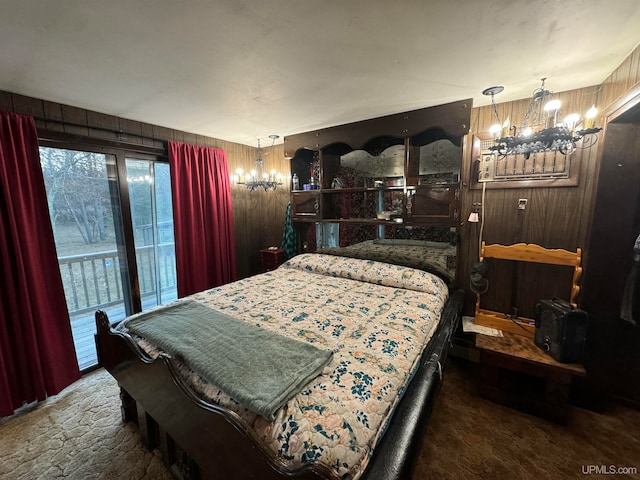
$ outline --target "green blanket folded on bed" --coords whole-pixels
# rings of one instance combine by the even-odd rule
[[[331,359],[333,352],[320,349],[306,342],[289,338],[234,318],[190,300],[139,315],[126,322],[126,328],[148,340],[185,363],[193,370],[246,408],[273,420],[277,411],[310,381],[318,375]]]

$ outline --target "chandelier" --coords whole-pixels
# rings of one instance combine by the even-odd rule
[[[242,168],[238,168],[234,176],[234,183],[244,185],[251,191],[261,188],[265,190],[276,190],[278,186],[283,184],[283,176],[275,170],[268,172],[263,172],[264,168],[264,162],[262,156],[262,150],[259,138],[257,148],[258,153],[255,162],[255,168],[245,175]],[[272,134],[268,136],[272,141],[272,152],[275,141],[280,136]]]
[[[501,123],[495,101],[495,95],[503,91],[504,86],[493,86],[482,91],[483,95],[490,95],[494,114],[497,122],[490,128],[490,132],[494,138],[495,144],[488,149],[492,152],[502,156],[509,155],[522,154],[528,159],[531,153],[549,151],[557,151],[564,155],[569,155],[575,151],[577,142],[581,141],[581,148],[589,148],[595,144],[597,140],[596,133],[602,129],[595,127],[595,118],[598,112],[594,105],[586,113],[584,119],[577,114],[573,113],[565,117],[561,123],[558,119],[561,103],[549,90],[545,89],[546,78],[542,78],[540,87],[534,91],[526,113],[519,128],[511,124],[508,117]]]

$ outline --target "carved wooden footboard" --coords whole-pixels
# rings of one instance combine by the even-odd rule
[[[124,391],[123,412],[126,420],[133,420],[137,422],[145,446],[150,449],[159,448],[168,467],[184,479],[244,478],[249,479],[284,479],[293,477],[301,479],[337,479],[329,470],[320,465],[309,464],[296,471],[288,470],[263,449],[238,415],[233,412],[205,402],[198,398],[182,380],[171,360],[161,357],[156,360],[149,359],[129,336],[111,329],[105,312],[96,312],[96,319],[98,332],[96,337],[99,363],[115,377]]]
[[[115,377],[121,388],[123,420],[137,422],[144,445],[150,449],[159,448],[167,467],[180,479],[258,479],[263,480],[310,479],[338,480],[337,476],[325,466],[318,464],[309,464],[293,471],[262,446],[254,434],[237,414],[224,408],[205,402],[196,396],[184,382],[172,361],[163,356],[153,361],[137,345],[129,335],[112,329],[106,314],[100,311],[96,315],[97,332],[96,339],[99,363]],[[366,480],[408,478],[423,434],[423,430],[441,382],[442,369],[452,333],[457,325],[462,304],[462,292],[453,292],[443,314],[443,320],[422,358],[421,365],[400,403],[362,478]]]

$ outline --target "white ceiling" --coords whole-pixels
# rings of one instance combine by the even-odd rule
[[[495,98],[498,102],[529,97],[543,76],[548,76],[547,88],[557,92],[601,83],[640,42],[640,0],[247,0],[0,0],[0,89],[145,122],[251,145],[273,133],[281,136],[473,97],[475,107],[489,102],[480,92],[489,85],[505,85],[505,91]]]

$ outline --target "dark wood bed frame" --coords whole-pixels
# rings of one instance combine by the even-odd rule
[[[258,480],[313,479],[338,480],[337,475],[322,465],[311,463],[293,471],[262,446],[254,433],[237,414],[219,406],[205,402],[197,396],[183,380],[172,360],[162,357],[153,361],[137,345],[130,336],[112,328],[106,313],[99,310],[96,314],[97,333],[96,340],[99,364],[111,373],[121,386],[122,420],[136,422],[143,442],[148,449],[158,448],[168,469],[178,478],[185,480],[200,479],[254,479]],[[378,444],[367,468],[361,478],[365,480],[389,480],[409,478],[434,401],[441,385],[442,373],[453,333],[457,327],[461,312],[464,292],[457,290],[452,292],[442,314],[442,321],[422,356],[420,365],[397,407],[384,435]]]

